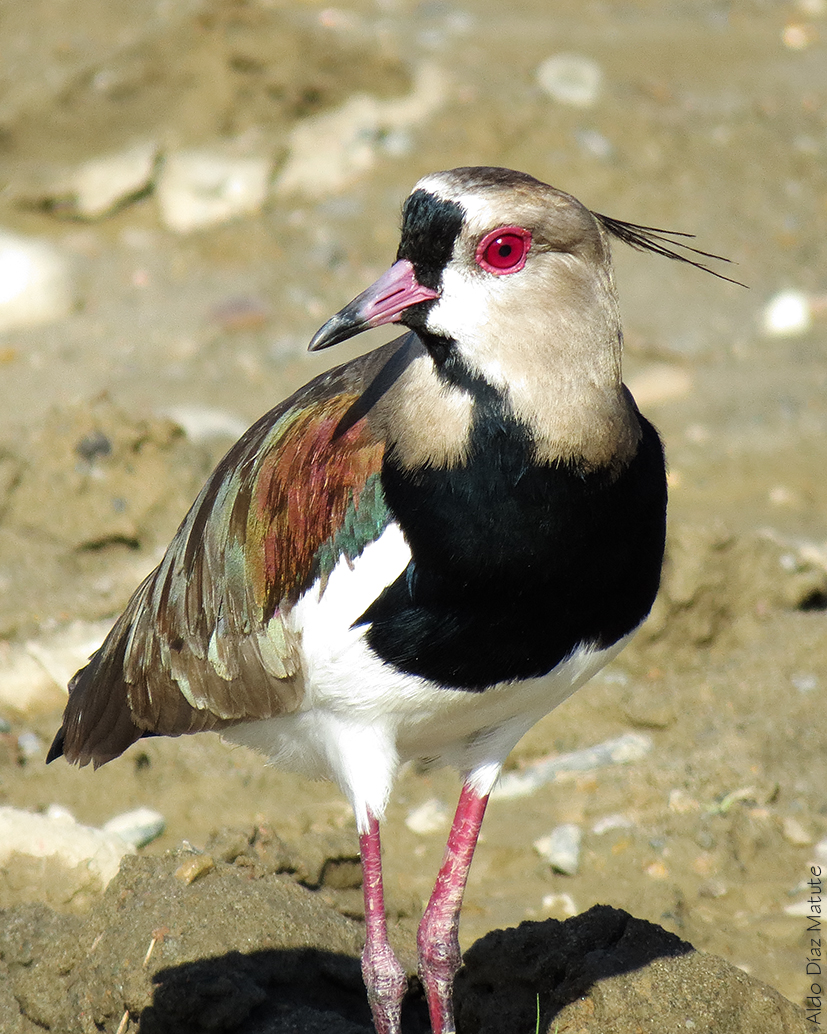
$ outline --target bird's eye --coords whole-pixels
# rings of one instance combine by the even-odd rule
[[[477,246],[475,258],[478,265],[483,269],[495,275],[502,275],[519,271],[525,264],[526,258],[531,246],[532,237],[529,231],[521,227],[509,226],[493,231],[485,235]]]

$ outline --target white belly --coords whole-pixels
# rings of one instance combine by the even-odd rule
[[[318,587],[310,589],[298,602],[288,617],[290,627],[301,636],[305,695],[297,713],[234,726],[224,736],[262,751],[274,764],[315,777],[335,780],[352,804],[360,831],[367,827],[367,809],[381,819],[396,771],[402,762],[417,759],[450,765],[471,776],[478,792],[489,792],[508,753],[524,733],[598,671],[625,645],[626,639],[604,651],[582,646],[546,677],[496,686],[481,692],[440,688],[421,678],[401,673],[378,658],[365,643],[366,626],[351,627],[369,605],[407,566],[411,553],[398,526],[393,524],[351,564],[341,558],[320,595]]]

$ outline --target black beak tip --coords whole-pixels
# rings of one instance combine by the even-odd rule
[[[315,333],[308,346],[308,351],[313,352],[320,351],[344,341],[366,329],[366,325],[348,306],[332,317]]]

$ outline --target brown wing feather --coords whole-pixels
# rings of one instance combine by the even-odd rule
[[[377,480],[385,448],[358,407],[362,392],[396,349],[388,346],[316,379],[256,423],[221,461],[179,528],[161,564],[141,584],[99,650],[73,678],[63,724],[50,750],[49,761],[62,754],[79,765],[107,763],[144,734],[174,735],[221,728],[242,721],[289,713],[300,705],[303,691],[300,644],[283,620],[300,594],[319,576],[332,548],[360,550],[364,544],[338,542],[348,513],[351,525],[363,492],[371,507],[364,536],[381,527],[386,513]]]

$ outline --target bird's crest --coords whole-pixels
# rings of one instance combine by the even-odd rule
[[[673,249],[677,248],[702,258],[729,263],[733,261],[722,256],[695,248],[684,242],[687,239],[694,239],[695,235],[681,232],[634,224],[593,212],[594,217],[608,233],[637,250],[647,251],[689,264],[723,280],[745,287],[746,285],[715,270],[705,263],[694,259]],[[685,240],[674,240],[681,237]]]

